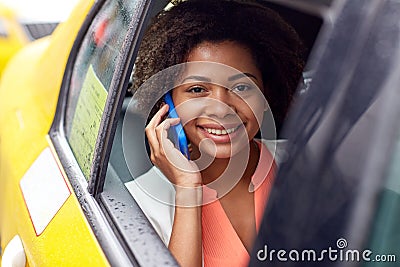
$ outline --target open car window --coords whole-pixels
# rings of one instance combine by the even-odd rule
[[[163,242],[167,239],[155,230],[149,220],[140,208],[140,203],[135,202],[135,192],[129,191],[126,186],[139,177],[150,173],[157,172],[150,160],[144,131],[146,124],[146,119],[138,114],[135,97],[128,93],[121,103],[121,110],[116,116],[115,134],[113,139],[106,170],[104,185],[99,195],[99,199],[114,223],[119,234],[131,250],[146,252],[150,248],[158,251],[168,259],[172,259]],[[305,7],[287,6],[276,1],[260,1],[260,3],[272,8],[295,24],[307,48],[307,55],[311,50],[324,21],[325,6],[310,10]],[[161,10],[172,6],[166,1],[155,1],[147,13],[146,24]],[[138,242],[142,242],[141,248],[137,247]],[[137,42],[136,49],[141,45]],[[138,239],[139,234],[142,238],[147,236],[143,239]]]

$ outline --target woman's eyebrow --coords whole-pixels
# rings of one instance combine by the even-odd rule
[[[250,73],[241,73],[234,75],[228,78],[228,81],[233,81],[244,77],[248,77],[253,78],[258,81],[257,77],[254,75]]]
[[[194,80],[204,82],[211,82],[211,79],[207,77],[203,76],[199,76],[194,75],[190,76],[189,76],[184,79],[183,79],[181,83],[183,83],[187,80]]]
[[[187,80],[192,80],[204,82],[211,82],[212,80],[213,79],[204,76],[194,75],[190,76],[189,76],[183,79],[181,83],[183,83]],[[253,78],[258,81],[257,77],[254,75],[250,73],[238,73],[238,74],[231,76],[226,80],[231,81],[232,81],[245,77]]]

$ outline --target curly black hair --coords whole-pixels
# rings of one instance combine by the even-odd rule
[[[145,33],[135,65],[134,80],[132,91],[136,91],[145,81],[155,74],[169,67],[186,62],[188,56],[192,49],[203,42],[219,43],[226,41],[236,42],[246,47],[251,51],[258,68],[262,73],[263,83],[266,88],[265,96],[272,110],[277,129],[280,129],[302,73],[304,65],[304,47],[299,37],[293,28],[280,17],[275,11],[249,1],[243,2],[223,0],[189,0],[179,4],[168,11],[162,11],[153,21]],[[154,90],[161,90],[154,87],[140,92],[140,105],[149,105],[155,94]],[[162,100],[158,100],[150,116],[161,106]]]

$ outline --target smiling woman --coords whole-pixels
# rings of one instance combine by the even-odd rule
[[[301,75],[304,65],[303,58],[304,48],[296,32],[276,13],[270,9],[264,8],[254,2],[246,5],[235,2],[229,7],[208,1],[202,3],[181,4],[179,9],[175,8],[170,11],[162,12],[148,29],[146,36],[142,42],[137,61],[134,76],[133,91],[137,90],[148,78],[167,68],[187,61],[190,51],[202,41],[208,41],[212,43],[218,43],[229,40],[234,41],[245,46],[246,49],[251,51],[251,55],[257,67],[261,70],[264,84],[266,90],[271,89],[265,96],[272,109],[277,129],[280,129],[290,102]],[[156,96],[157,88],[151,90],[143,91],[140,105],[146,109],[153,104],[152,100]],[[154,114],[162,104],[162,99],[155,106],[150,116]],[[197,8],[196,12],[192,12],[193,8]],[[191,16],[185,15],[190,12]]]
[[[134,96],[133,109],[142,113],[147,121],[146,132],[151,160],[155,167],[126,185],[172,253],[182,266],[219,266],[243,266],[248,263],[250,251],[260,223],[276,169],[274,140],[269,141],[257,139],[266,112],[272,113],[279,130],[282,124],[303,68],[302,45],[296,33],[281,17],[271,10],[251,2],[241,3],[233,1],[206,1],[188,0],[167,11],[161,12],[149,27],[142,42],[135,68],[133,90]],[[170,130],[178,125],[183,125],[184,137],[189,143],[190,160],[180,153],[170,140],[171,136]],[[165,104],[164,95],[170,91],[173,103]],[[175,109],[179,117],[175,118],[168,117],[171,109]],[[273,123],[268,128],[275,130]]]
[[[204,42],[193,48],[186,62],[211,62],[223,65],[196,66],[192,64],[187,67],[182,75],[184,78],[182,84],[171,91],[174,103],[177,107],[192,99],[191,109],[180,110],[181,117],[181,123],[185,125],[184,129],[192,145],[192,159],[200,157],[199,145],[202,140],[207,139],[212,140],[214,145],[218,145],[218,149],[204,145],[203,150],[209,154],[215,153],[216,158],[229,158],[238,153],[246,143],[240,142],[247,139],[253,139],[260,127],[261,116],[267,107],[261,94],[256,92],[264,90],[263,82],[261,73],[255,64],[250,52],[244,46],[232,41],[225,41],[218,43]],[[212,99],[213,103],[207,103],[206,99]],[[230,68],[236,68],[237,72],[230,69]],[[259,118],[254,115],[258,114]]]

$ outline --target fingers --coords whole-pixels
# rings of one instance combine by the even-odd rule
[[[174,147],[171,141],[167,139],[167,132],[170,127],[179,123],[180,119],[178,118],[170,118],[163,120],[163,116],[164,117],[168,111],[168,105],[163,105],[160,109],[153,117],[150,121],[145,130],[146,136],[147,136],[151,152],[151,159],[154,164],[156,164],[156,159],[165,156],[165,149],[173,149]]]
[[[156,136],[159,146],[159,152],[163,155],[165,155],[166,150],[174,149],[174,145],[171,140],[168,139],[168,131],[170,127],[179,123],[180,119],[178,118],[168,118],[163,121],[155,128],[155,132]]]
[[[173,142],[167,138],[168,136],[168,131],[170,127],[179,123],[181,119],[177,118],[168,118],[162,122],[157,126],[155,130],[160,147],[159,146],[160,152],[164,155],[166,151],[166,150],[171,151],[171,149],[175,149]],[[174,151],[177,152],[179,151]]]
[[[148,124],[145,129],[145,132],[148,140],[151,153],[151,155],[154,155],[154,151],[159,147],[159,143],[157,139],[157,137],[155,133],[155,129],[157,126],[161,121],[163,116],[167,113],[168,109],[168,105],[163,105],[160,109],[153,117]]]
[[[180,122],[180,119],[178,118],[167,118],[156,127],[155,130],[157,137],[158,141],[164,141],[166,138],[169,130],[171,126],[176,125]]]
[[[150,121],[147,127],[151,127],[155,128],[161,121],[163,117],[164,116],[165,116],[168,111],[168,104],[165,104],[159,109]]]

